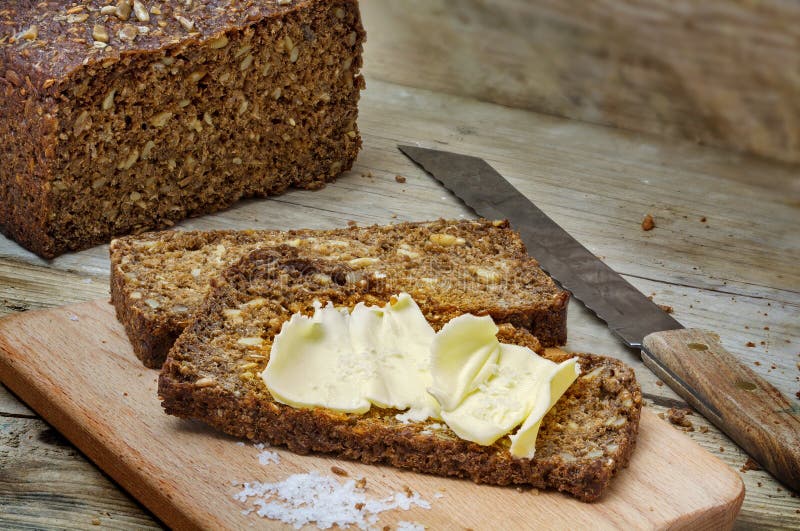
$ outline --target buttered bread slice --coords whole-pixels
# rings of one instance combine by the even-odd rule
[[[339,262],[351,271],[349,275],[335,280],[336,289],[363,281],[382,282],[395,292],[408,292],[424,309],[433,303],[439,309],[456,308],[466,313],[489,314],[497,323],[509,323],[532,332],[545,347],[566,343],[566,333],[568,293],[558,287],[527,253],[519,235],[503,221],[472,220],[454,221],[439,220],[425,223],[403,223],[385,226],[353,227],[333,230],[164,232],[121,238],[111,243],[111,297],[119,319],[124,325],[137,356],[149,367],[159,368],[174,341],[190,322],[209,289],[210,281],[228,266],[255,249],[283,244],[310,259],[326,259]],[[430,311],[430,319],[442,319]]]
[[[299,247],[284,245],[253,251],[212,281],[209,295],[196,312],[196,318],[177,341],[164,364],[159,380],[159,391],[166,413],[204,422],[231,435],[288,447],[298,453],[323,452],[368,463],[383,463],[420,472],[472,479],[477,482],[501,485],[527,485],[560,490],[585,501],[597,500],[619,470],[627,465],[635,445],[641,407],[641,393],[632,369],[617,360],[589,354],[566,354],[556,350],[546,351],[527,329],[507,323],[497,324],[499,342],[528,348],[557,364],[577,356],[580,375],[541,420],[532,459],[513,456],[508,436],[486,445],[460,438],[446,423],[436,419],[415,420],[398,409],[374,406],[358,414],[321,407],[297,407],[275,400],[261,376],[268,364],[274,339],[294,314],[313,315],[316,304],[351,309],[360,303],[370,306],[384,306],[398,291],[391,275],[398,271],[411,277],[415,271],[397,269],[380,276],[348,261],[306,257]],[[440,289],[441,300],[419,288],[420,309],[435,331],[467,312]]]

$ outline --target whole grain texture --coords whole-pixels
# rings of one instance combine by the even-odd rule
[[[166,413],[202,421],[231,435],[288,447],[297,453],[324,452],[368,463],[382,463],[426,473],[466,478],[482,483],[558,489],[587,502],[598,499],[616,473],[628,463],[636,441],[641,405],[641,394],[632,369],[617,360],[586,354],[579,355],[582,374],[543,419],[534,459],[513,458],[508,450],[506,438],[486,447],[460,439],[450,429],[434,421],[404,422],[396,417],[398,411],[374,407],[364,415],[338,413],[321,408],[296,409],[274,401],[259,375],[267,365],[273,339],[294,312],[313,313],[313,300],[351,308],[358,302],[383,305],[397,292],[392,283],[368,274],[355,283],[347,280],[361,271],[347,262],[304,258],[295,247],[278,246],[254,251],[224,272],[196,313],[196,317],[172,349],[159,377],[159,391]],[[540,344],[528,330],[501,323],[498,337],[503,342],[524,345],[558,362],[572,356],[559,351],[544,353]],[[465,311],[451,300],[428,297],[426,313],[435,329]]]
[[[122,238],[111,243],[111,296],[119,319],[124,325],[137,356],[149,367],[160,367],[172,343],[190,322],[210,287],[210,282],[226,268],[257,248],[284,244],[306,257],[334,260],[353,269],[345,281],[350,284],[368,280],[381,281],[397,291],[406,291],[415,298],[429,319],[442,321],[441,309],[447,307],[477,314],[490,314],[497,322],[510,323],[531,331],[546,347],[565,343],[568,294],[557,286],[527,254],[519,235],[504,221],[474,220],[451,221],[439,220],[431,222],[348,228],[330,230],[177,232],[169,231]]]
[[[115,235],[171,226],[180,219],[225,208],[240,198],[279,193],[290,186],[317,188],[351,167],[361,144],[356,122],[359,94],[365,83],[359,74],[364,33],[356,0],[93,0],[12,0],[0,3],[0,140],[3,149],[0,167],[0,230],[45,258],[106,241]]]

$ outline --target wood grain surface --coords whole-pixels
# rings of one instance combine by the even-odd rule
[[[562,529],[566,527],[609,529],[628,528],[656,528],[695,529],[731,527],[744,495],[743,481],[727,466],[648,411],[643,415],[637,448],[629,468],[621,472],[600,501],[589,505],[557,493],[479,486],[467,481],[448,479],[316,456],[301,456],[279,449],[280,462],[259,467],[253,447],[239,447],[233,439],[199,425],[164,415],[157,397],[156,371],[142,369],[109,302],[102,300],[8,317],[0,322],[0,364],[4,382],[168,525],[175,528],[240,529],[259,521],[258,516],[242,514],[248,506],[232,499],[243,481],[277,482],[295,473],[317,471],[328,475],[332,466],[339,466],[355,478],[366,477],[369,495],[380,498],[409,487],[431,503],[430,509],[413,508],[409,512],[396,511],[381,516],[380,525],[395,525],[399,521],[415,521],[431,529],[460,528],[487,529],[500,520],[510,528]]]
[[[721,429],[781,482],[793,490],[800,491],[800,409],[795,406],[777,389],[727,352],[713,333],[700,330],[685,329],[656,332],[645,337],[643,343],[643,363],[707,419]]]
[[[387,81],[432,89],[581,120],[736,149],[787,162],[800,161],[800,3],[784,0],[606,0],[589,2],[575,0],[371,0],[362,4],[369,40],[367,63],[373,76]]]
[[[397,151],[396,143],[415,143],[484,157],[549,215],[640,290],[674,309],[674,316],[686,326],[717,330],[726,348],[791,398],[800,390],[800,323],[796,317],[800,311],[800,245],[796,229],[800,208],[800,186],[796,169],[687,143],[665,141],[457,97],[382,82],[370,76],[362,104],[360,124],[366,144],[354,170],[320,192],[294,191],[274,199],[244,202],[221,214],[186,221],[182,228],[328,228],[344,226],[350,220],[363,224],[473,215]],[[97,518],[104,526],[126,528],[160,524],[135,505],[113,483],[70,446],[52,443],[45,424],[0,386],[0,527],[36,520],[38,527],[84,529]],[[107,245],[45,262],[0,236],[0,313],[17,312],[108,296]],[[686,434],[729,465],[746,483],[746,495],[737,528],[782,529],[800,527],[800,500],[761,470],[743,469],[748,456],[696,413],[688,417],[695,430]],[[634,366],[650,408],[661,413],[687,404],[641,364],[638,353],[625,349],[596,318],[574,300],[570,303],[568,349],[611,354]],[[644,233],[639,225],[647,212],[655,215],[656,229]],[[397,174],[406,178],[405,184],[395,181]]]

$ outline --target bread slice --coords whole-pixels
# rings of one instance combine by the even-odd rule
[[[212,283],[212,291],[170,353],[159,377],[159,392],[165,412],[181,417],[200,420],[229,434],[275,445],[284,445],[296,453],[324,452],[368,463],[382,463],[426,473],[467,478],[483,483],[558,489],[585,501],[596,501],[618,470],[627,465],[635,444],[641,407],[641,393],[633,371],[618,360],[580,353],[581,376],[543,419],[534,460],[512,458],[505,439],[487,447],[459,439],[451,430],[432,421],[404,423],[396,418],[397,411],[374,407],[365,415],[343,414],[321,408],[297,409],[275,402],[259,376],[267,364],[273,338],[294,312],[313,313],[313,300],[350,308],[360,301],[384,305],[396,291],[390,279],[376,279],[368,274],[355,283],[348,280],[361,272],[342,261],[304,258],[296,248],[280,246],[253,251]],[[415,294],[427,303],[422,310],[435,328],[464,311],[455,300],[433,298],[443,292],[419,290]],[[536,338],[526,329],[503,323],[497,336],[504,342],[525,345],[538,352],[544,352]],[[543,354],[558,362],[572,356],[558,350]]]
[[[332,230],[173,232],[160,232],[118,239],[111,243],[111,297],[119,319],[124,325],[137,356],[149,367],[159,368],[174,341],[189,323],[209,289],[209,281],[233,262],[257,248],[285,244],[310,258],[326,258],[352,265],[351,280],[383,277],[393,290],[409,292],[423,308],[433,299],[439,308],[450,307],[473,313],[489,313],[498,323],[509,323],[529,330],[546,346],[565,344],[568,293],[558,287],[527,254],[518,234],[503,221],[438,221],[424,223],[404,223],[386,226],[356,227]]]

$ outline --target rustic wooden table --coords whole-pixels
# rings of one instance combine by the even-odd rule
[[[717,331],[728,349],[799,404],[800,380],[800,191],[800,169],[679,141],[657,139],[383,81],[379,60],[377,69],[368,73],[368,88],[363,97],[360,125],[364,135],[364,149],[354,170],[320,192],[294,191],[275,199],[244,202],[224,213],[185,222],[182,228],[325,228],[343,226],[350,220],[363,224],[473,216],[459,202],[411,164],[394,148],[397,143],[416,143],[483,156],[558,223],[655,301],[673,308],[675,317],[685,325]],[[118,528],[156,528],[161,524],[35,414],[0,385],[0,528],[19,526],[50,528],[85,528],[93,524]],[[45,262],[0,236],[0,315],[108,297],[107,245]],[[695,430],[686,434],[740,473],[748,490],[737,527],[800,528],[800,499],[762,471],[745,468],[746,454],[697,414],[689,417]],[[612,354],[635,366],[649,407],[661,413],[686,404],[642,366],[636,354],[624,348],[594,316],[573,300],[570,308],[568,349]],[[639,224],[648,212],[656,218],[656,229],[644,233]]]
[[[800,388],[800,240],[796,229],[800,220],[800,182],[789,168],[689,144],[641,138],[631,134],[421,90],[372,81],[363,99],[361,122],[366,143],[355,170],[319,192],[294,191],[271,200],[245,202],[222,214],[187,221],[186,228],[280,227],[337,227],[352,220],[362,224],[472,216],[458,201],[408,162],[395,148],[396,142],[415,143],[483,156],[553,218],[642,291],[674,309],[674,316],[686,325],[718,331],[726,347],[793,399]],[[23,523],[46,527],[84,527],[96,521],[109,526],[157,526],[157,522],[66,441],[6,391],[0,389],[0,527]],[[50,261],[40,260],[8,240],[0,239],[0,313],[12,313],[108,296],[107,245]],[[595,317],[573,300],[569,320],[569,349],[612,354],[636,366],[648,406],[660,412],[686,404],[641,365],[635,353],[626,350]],[[748,492],[739,521],[742,526],[800,527],[800,500],[761,470],[741,471]],[[701,417],[690,416],[695,431],[686,434],[739,471],[748,457]],[[639,224],[646,213],[654,215],[657,228],[644,233]],[[399,184],[394,176],[403,175],[408,181]]]

